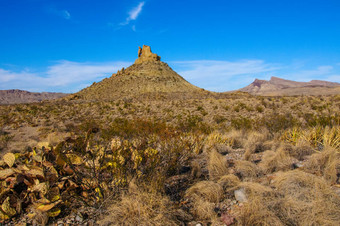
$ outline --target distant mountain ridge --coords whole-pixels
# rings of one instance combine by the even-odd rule
[[[243,88],[239,89],[239,91],[247,92],[254,95],[267,95],[271,96],[282,95],[327,95],[336,94],[340,93],[340,83],[318,80],[312,80],[308,82],[298,82],[284,79],[276,77],[271,77],[270,81],[264,80],[255,79],[253,83]]]
[[[10,90],[0,90],[0,104],[16,104],[27,103],[40,102],[46,100],[51,100],[63,97],[69,95],[64,93],[44,92],[40,92],[42,93],[36,92],[31,92],[23,90],[16,89],[12,89]]]

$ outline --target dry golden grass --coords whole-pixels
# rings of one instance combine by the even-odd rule
[[[251,155],[257,152],[261,152],[266,150],[265,149],[264,142],[268,139],[269,135],[268,131],[264,129],[261,131],[257,132],[250,132],[247,137],[248,137],[246,141],[244,146],[246,150],[244,154],[244,158],[245,160],[249,160]]]
[[[190,209],[190,212],[197,218],[201,220],[208,220],[210,221],[217,218],[217,215],[215,211],[214,212],[215,205],[216,204],[199,198],[193,201],[193,208]]]
[[[217,151],[213,150],[212,150],[209,155],[209,160],[208,164],[209,176],[210,180],[216,181],[220,178],[225,175],[229,172],[227,163],[225,157],[218,153]]]
[[[178,225],[178,221],[176,219],[174,215],[174,210],[171,203],[167,197],[160,194],[146,191],[139,189],[134,185],[131,190],[131,185],[128,193],[123,195],[120,201],[117,201],[108,208],[106,214],[104,218],[97,223],[100,225],[167,225]]]
[[[261,197],[264,198],[269,197],[273,197],[274,192],[270,187],[254,182],[242,182],[234,189],[243,188],[246,194],[246,197],[249,199],[253,199],[257,197]]]
[[[193,205],[190,211],[199,219],[205,220],[209,220],[216,219],[217,215],[214,210],[215,204],[220,202],[223,197],[224,193],[222,186],[212,181],[202,181],[195,184],[186,191],[186,196],[192,201]]]
[[[260,167],[259,167],[255,164],[251,162],[247,161],[239,160],[241,161],[235,161],[234,169],[235,173],[240,179],[245,180],[251,180],[256,178],[262,175],[263,173]]]
[[[325,181],[314,175],[297,170],[293,171],[283,172],[277,173],[273,184],[276,189],[272,190],[268,187],[257,184],[248,185],[240,184],[239,187],[245,187],[248,200],[243,207],[236,210],[237,225],[337,225],[340,221],[340,197],[334,193]],[[260,192],[266,190],[268,192]]]
[[[222,198],[224,193],[223,190],[222,186],[212,181],[201,181],[195,184],[186,191],[186,196],[195,199],[201,199],[210,202],[214,203],[218,203]]]
[[[325,180],[314,175],[297,170],[282,173],[278,173],[274,183],[277,189],[286,199],[290,200],[289,204],[286,200],[286,205],[291,206],[298,212],[293,217],[289,217],[297,224],[302,225],[337,225],[340,221],[340,198],[330,187]],[[281,209],[288,217],[291,213],[292,208],[288,209],[283,206]]]
[[[278,171],[284,171],[292,169],[293,159],[290,157],[286,147],[284,146],[280,146],[276,152],[272,151],[268,151],[264,152],[262,159],[262,160],[259,165],[264,172],[267,173],[272,173]]]
[[[311,173],[318,175],[322,175],[328,182],[333,183],[339,182],[340,168],[340,156],[339,152],[335,149],[331,148],[325,148],[325,150],[321,152],[313,154],[308,160],[304,168],[305,171]]]
[[[240,181],[238,177],[233,174],[227,174],[229,175],[225,175],[221,177],[218,181],[219,184],[223,187],[224,191],[226,191],[232,188],[237,186],[238,184],[239,186]]]
[[[308,142],[304,140],[299,140],[296,144],[296,146],[292,148],[290,152],[289,153],[291,156],[299,160],[304,160],[306,156],[309,156],[316,152],[315,151],[314,148],[312,148]]]
[[[248,202],[246,203],[238,210],[236,212],[237,225],[243,226],[245,225],[266,226],[274,226],[272,225],[279,226],[284,225],[276,215],[271,211],[267,209],[266,203],[260,198],[255,198]]]

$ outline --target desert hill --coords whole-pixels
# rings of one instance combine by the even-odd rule
[[[11,104],[28,103],[39,102],[45,100],[50,100],[60,98],[65,96],[69,94],[62,93],[46,92],[39,93],[37,92],[32,92],[21,90],[15,89],[11,89],[13,90],[0,90],[0,104]]]
[[[151,48],[143,44],[143,48],[139,47],[138,57],[134,64],[124,70],[124,68],[114,74],[110,78],[106,78],[100,82],[94,83],[90,86],[68,97],[71,100],[77,99],[84,100],[115,100],[124,97],[124,98],[133,97],[140,97],[147,96],[152,97],[162,95],[170,95],[179,98],[191,97],[197,95],[211,94],[211,93],[193,85],[188,82],[174,71],[165,63],[161,61],[159,56],[151,52]]]
[[[336,94],[340,93],[340,83],[331,82],[318,80],[313,80],[309,82],[298,82],[284,79],[276,77],[271,77],[270,81],[264,80],[255,79],[255,81],[249,85],[239,90],[242,91],[247,92],[251,94],[257,95],[276,96],[282,96],[303,95],[327,95]]]

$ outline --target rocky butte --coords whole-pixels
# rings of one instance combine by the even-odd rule
[[[134,97],[141,98],[145,97],[149,98],[153,98],[161,96],[169,96],[182,99],[185,98],[202,97],[202,95],[213,95],[212,93],[204,90],[193,85],[188,82],[169,67],[169,65],[161,61],[161,57],[154,53],[152,53],[150,46],[144,45],[138,49],[138,57],[135,61],[135,63],[127,68],[123,68],[111,76],[82,90],[77,93],[71,95],[66,99],[75,100],[103,100],[107,101],[116,100],[121,98]]]

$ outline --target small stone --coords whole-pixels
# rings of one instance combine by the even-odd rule
[[[82,222],[83,220],[83,218],[79,215],[77,215],[75,219],[77,222]]]
[[[237,201],[242,202],[246,202],[247,200],[247,199],[244,188],[240,188],[240,189],[234,191],[234,194]]]
[[[203,224],[199,223],[194,226],[203,226],[201,225]]]

